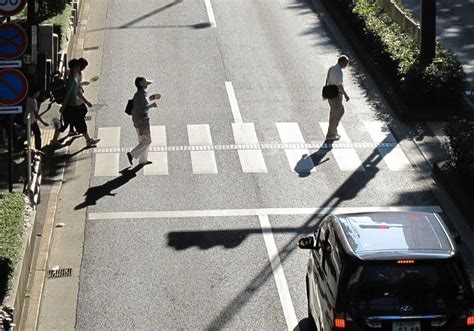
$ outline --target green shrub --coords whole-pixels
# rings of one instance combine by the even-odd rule
[[[22,237],[24,229],[23,220],[23,216],[25,207],[25,203],[22,195],[18,194],[1,194],[0,197],[0,302],[2,301],[8,290],[10,281],[13,274],[15,264],[19,261],[21,252],[22,241]]]
[[[448,143],[444,145],[448,152],[449,157],[447,163],[448,168],[456,171],[466,185],[464,186],[474,193],[474,120],[465,118],[453,118],[448,124],[445,130],[445,132],[448,138]]]
[[[371,55],[384,71],[406,104],[411,108],[436,108],[445,110],[458,109],[463,101],[463,90],[465,86],[465,76],[461,65],[454,54],[437,42],[435,58],[431,64],[423,67],[420,63],[420,49],[414,40],[399,27],[376,1],[366,0],[335,0],[336,5],[349,21]]]
[[[72,7],[70,4],[66,4],[68,5],[63,6],[62,10],[54,16],[44,21],[44,23],[59,27],[59,39],[61,43],[61,45],[64,45],[69,27],[69,19],[71,12]]]

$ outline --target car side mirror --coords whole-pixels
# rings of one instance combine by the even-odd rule
[[[300,238],[298,242],[298,247],[301,249],[314,249],[314,237],[310,236],[302,238]]]
[[[452,233],[452,236],[454,240],[457,245],[461,245],[463,242],[462,236],[460,234],[456,233]]]

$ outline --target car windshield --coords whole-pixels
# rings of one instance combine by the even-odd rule
[[[418,312],[438,310],[449,310],[451,304],[459,305],[467,300],[467,295],[458,266],[454,263],[421,264],[414,263],[411,264],[369,265],[359,267],[350,280],[348,288],[348,294],[352,305],[357,305],[360,309],[377,307],[376,310],[397,311],[401,305],[409,305]]]

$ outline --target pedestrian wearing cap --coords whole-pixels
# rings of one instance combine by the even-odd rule
[[[339,57],[337,64],[329,68],[327,76],[326,85],[334,85],[338,86],[339,92],[337,96],[332,99],[327,99],[330,106],[329,124],[328,131],[326,136],[326,140],[334,141],[340,139],[337,129],[339,123],[345,111],[342,102],[342,98],[344,95],[346,102],[349,101],[349,97],[346,92],[343,85],[343,73],[342,69],[344,69],[349,65],[349,60],[347,56],[343,55]]]
[[[138,76],[135,80],[135,85],[137,90],[133,98],[132,120],[138,136],[139,144],[131,151],[126,154],[131,165],[134,158],[139,160],[139,164],[151,164],[152,162],[148,160],[148,149],[151,142],[151,133],[148,113],[150,108],[157,107],[156,102],[150,103],[149,101],[157,100],[161,98],[161,94],[155,94],[148,97],[146,90],[148,86],[153,82],[142,76]]]

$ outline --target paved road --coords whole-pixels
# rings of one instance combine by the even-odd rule
[[[406,140],[406,131],[387,108],[361,68],[353,65],[346,73],[346,87],[351,97],[342,125],[343,140],[331,147],[323,143],[329,105],[319,97],[326,71],[345,47],[321,19],[326,16],[318,4],[314,10],[306,1],[201,0],[197,1],[140,0],[108,1],[102,65],[96,126],[101,142],[96,150],[81,152],[93,154],[91,181],[83,201],[77,201],[76,209],[88,208],[76,325],[79,330],[104,329],[292,329],[305,324],[306,310],[304,282],[307,254],[296,250],[297,237],[311,232],[319,217],[330,212],[344,212],[391,207],[395,209],[438,210],[438,205],[416,164],[420,157]],[[130,168],[124,153],[137,143],[130,118],[122,112],[126,101],[134,93],[133,78],[142,73],[156,82],[149,89],[162,94],[158,109],[152,110],[153,146],[150,156],[155,163],[144,168]],[[89,30],[87,36],[92,39],[97,31]]]

